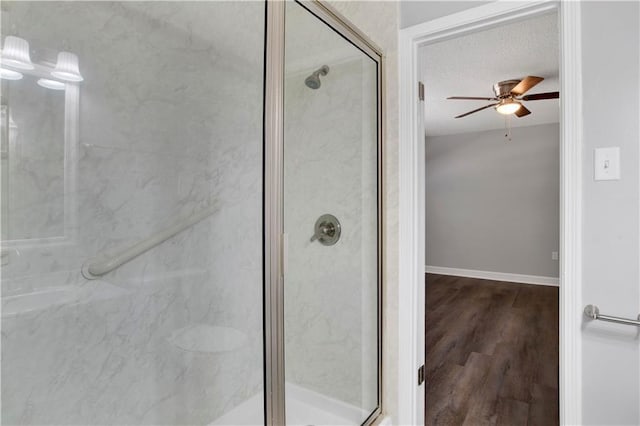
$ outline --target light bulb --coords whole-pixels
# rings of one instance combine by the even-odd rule
[[[38,85],[45,88],[53,90],[65,90],[66,86],[65,83],[53,80],[42,78],[37,81]]]
[[[23,74],[17,71],[7,69],[3,68],[0,68],[0,78],[8,80],[19,80],[23,78]]]
[[[34,68],[30,58],[29,47],[29,43],[24,39],[13,36],[7,36],[4,42],[4,46],[2,52],[2,63],[18,69],[33,70]]]
[[[502,103],[496,107],[496,111],[501,114],[507,115],[512,114],[519,110],[521,106],[522,105],[518,102],[513,100],[507,100],[509,99],[505,100]]]
[[[65,81],[77,82],[84,81],[79,71],[78,58],[74,53],[68,52],[59,52],[55,69],[51,73],[52,76]]]

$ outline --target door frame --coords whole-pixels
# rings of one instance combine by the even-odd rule
[[[286,2],[279,0],[266,0],[264,118],[264,293],[263,297],[264,311],[264,391],[265,425],[281,426],[286,424],[285,335],[285,303],[284,284],[286,265],[286,237],[284,233],[284,164],[285,64]],[[384,209],[383,176],[385,132],[385,104],[384,85],[386,61],[382,49],[331,6],[319,0],[293,0],[376,63],[376,138],[376,160],[377,182],[376,188],[377,218],[377,303],[376,307],[377,353],[378,368],[377,375],[377,405],[362,424],[366,426],[381,421],[383,413],[383,368],[382,351],[384,339],[382,332],[384,313],[383,305],[384,249]]]
[[[425,251],[425,174],[424,121],[418,96],[419,59],[417,50],[426,44],[529,18],[556,10],[558,14],[560,43],[560,178],[560,260],[559,283],[560,287],[559,310],[559,387],[560,425],[581,425],[582,400],[581,381],[581,288],[582,258],[581,248],[582,232],[582,106],[580,1],[565,1],[531,0],[511,2],[497,1],[400,30],[399,39],[400,104],[399,109],[400,140],[399,145],[399,231],[398,358],[398,424],[424,425],[424,407],[425,385],[418,385],[417,370],[425,361],[424,343],[425,323],[424,257]]]

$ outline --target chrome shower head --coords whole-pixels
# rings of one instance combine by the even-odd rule
[[[324,65],[315,71],[309,76],[305,80],[305,85],[310,88],[315,90],[321,86],[320,75],[325,76],[329,73],[329,67],[326,65]]]

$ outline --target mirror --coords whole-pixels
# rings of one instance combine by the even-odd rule
[[[78,85],[72,84],[43,85],[38,70],[23,72],[20,80],[2,80],[1,105],[1,192],[0,203],[2,220],[1,237],[4,247],[22,244],[43,244],[57,242],[69,238],[71,225],[73,170],[75,165],[70,156],[75,150],[77,132],[73,127],[77,125],[78,98]]]

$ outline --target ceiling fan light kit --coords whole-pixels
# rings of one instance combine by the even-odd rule
[[[499,82],[493,85],[493,89],[495,97],[491,98],[481,97],[459,97],[457,96],[446,98],[452,100],[487,100],[496,102],[454,117],[461,118],[482,110],[492,107],[499,113],[505,115],[515,114],[518,118],[531,114],[531,113],[522,103],[522,101],[527,101],[551,99],[555,99],[559,98],[559,92],[552,92],[527,95],[523,95],[533,87],[541,82],[545,78],[533,76],[528,76],[520,80],[507,80]]]
[[[495,107],[496,111],[501,114],[506,115],[514,114],[516,112],[522,107],[521,103],[512,99],[505,99],[499,104]]]

